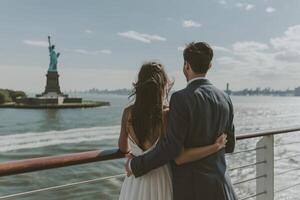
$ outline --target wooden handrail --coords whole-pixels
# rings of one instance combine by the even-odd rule
[[[0,163],[0,177],[3,176],[14,175],[22,173],[38,171],[48,169],[63,167],[88,163],[123,158],[124,154],[117,149],[113,149],[109,150],[102,150],[104,151],[99,150],[89,151],[78,153],[74,153],[62,155],[54,156],[40,157],[36,158],[19,160],[15,161],[11,161]],[[258,132],[246,134],[237,135],[236,139],[239,140],[247,139],[271,135],[282,134],[292,132],[300,131],[300,126],[295,128],[279,129],[275,130]]]
[[[248,133],[237,135],[236,138],[238,140],[254,138],[259,137],[273,135],[275,135],[287,133],[300,131],[300,127],[292,127],[294,128],[277,129],[276,130],[262,131],[252,133]]]
[[[5,162],[0,164],[0,177],[3,176],[13,175],[22,173],[38,171],[48,169],[64,167],[68,166],[88,163],[116,159],[124,157],[124,154],[117,149],[113,149],[107,150],[102,151],[98,150],[67,154],[56,156],[51,156],[20,160],[14,161]]]

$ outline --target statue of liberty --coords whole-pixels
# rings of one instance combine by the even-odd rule
[[[57,70],[57,62],[58,58],[60,55],[60,53],[56,53],[55,50],[55,45],[51,45],[50,36],[48,36],[49,50],[50,62],[49,66],[48,71],[52,71],[56,72]]]

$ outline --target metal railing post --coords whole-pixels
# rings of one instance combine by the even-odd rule
[[[257,179],[256,184],[256,193],[264,193],[263,195],[257,196],[257,200],[274,200],[274,138],[273,134],[268,136],[264,136],[257,142],[256,146],[259,147],[265,147],[264,149],[260,149],[256,151],[256,158],[257,162],[260,162],[265,161],[265,163],[256,166],[256,176],[265,176],[265,178]]]

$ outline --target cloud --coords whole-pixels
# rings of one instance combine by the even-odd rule
[[[225,48],[226,50],[222,52],[225,53],[230,54],[227,56],[223,56],[219,58],[216,59],[219,64],[226,65],[232,65],[237,66],[241,68],[246,68],[249,70],[251,70],[264,66],[264,68],[272,68],[274,59],[274,53],[269,51],[270,48],[268,44],[261,43],[253,41],[240,41],[233,43],[230,48]]]
[[[245,8],[246,10],[250,10],[254,8],[255,6],[251,4],[247,4]]]
[[[300,25],[290,26],[281,36],[271,38],[268,43],[263,43],[255,41],[240,41],[234,42],[229,48],[223,47],[219,48],[225,55],[216,55],[215,59],[217,66],[217,70],[213,72],[215,80],[221,83],[221,80],[229,80],[232,86],[233,84],[236,88],[251,87],[269,87],[281,89],[292,88],[299,86],[299,78],[300,70],[299,66],[300,60]],[[220,77],[219,81],[216,77]]]
[[[119,34],[117,35],[124,37],[135,40],[142,41],[140,42],[148,43],[148,44],[154,41],[166,41],[166,38],[162,37],[162,36],[146,34],[147,33],[141,33],[131,30],[130,31],[124,32],[117,33]]]
[[[88,34],[94,33],[95,32],[89,29],[86,29],[84,32]]]
[[[88,55],[96,55],[100,52],[96,51],[90,51],[83,49],[74,49],[73,51],[77,53]]]
[[[23,43],[27,45],[39,47],[48,47],[48,42],[41,40],[23,40]]]
[[[272,13],[276,11],[276,9],[272,7],[267,7],[265,11],[268,13]]]
[[[232,46],[234,51],[239,52],[255,51],[259,51],[266,50],[269,48],[267,44],[257,42],[253,41],[246,41],[242,42],[235,42]]]
[[[64,51],[71,52],[73,52],[85,55],[93,55],[106,54],[110,54],[113,52],[110,50],[106,49],[94,51],[91,51],[83,49],[64,49]]]
[[[222,65],[231,65],[232,67],[239,66],[243,64],[242,62],[232,57],[226,56],[222,56],[224,57],[220,57],[216,59],[216,63],[217,62]]]
[[[288,28],[287,31],[284,32],[283,36],[272,38],[270,40],[271,45],[276,49],[278,50],[293,51],[300,52],[300,25],[296,25]]]
[[[195,28],[200,27],[203,25],[199,23],[192,20],[184,20],[182,26],[186,28]]]
[[[218,3],[222,5],[227,5],[227,1],[225,0],[219,0]]]
[[[111,54],[112,52],[113,51],[106,49],[104,49],[100,51],[101,53],[106,54]]]
[[[182,46],[178,47],[177,48],[178,51],[182,51],[186,48]]]
[[[212,49],[215,51],[225,52],[229,52],[231,51],[227,48],[219,46],[214,46],[213,44]]]
[[[247,11],[253,10],[256,6],[254,4],[248,3],[244,1],[245,2],[240,2],[234,3],[234,1],[226,0],[219,0],[218,3],[223,6],[226,7],[236,7],[241,9]]]
[[[278,37],[272,38],[270,39],[270,43],[275,50],[277,50],[275,58],[281,61],[290,62],[299,62],[300,60],[300,25],[296,25],[290,27],[285,31],[283,35]]]
[[[276,53],[275,55],[275,59],[277,59],[277,60],[282,62],[282,61],[291,63],[293,62],[300,63],[300,52],[295,51],[291,51],[287,50],[288,51],[281,51]]]
[[[238,7],[247,11],[248,11],[252,10],[255,6],[256,5],[245,3],[236,3],[236,7]]]

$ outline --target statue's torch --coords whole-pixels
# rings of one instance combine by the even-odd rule
[[[48,39],[49,46],[50,48],[51,44],[50,38],[51,38],[49,34]]]

